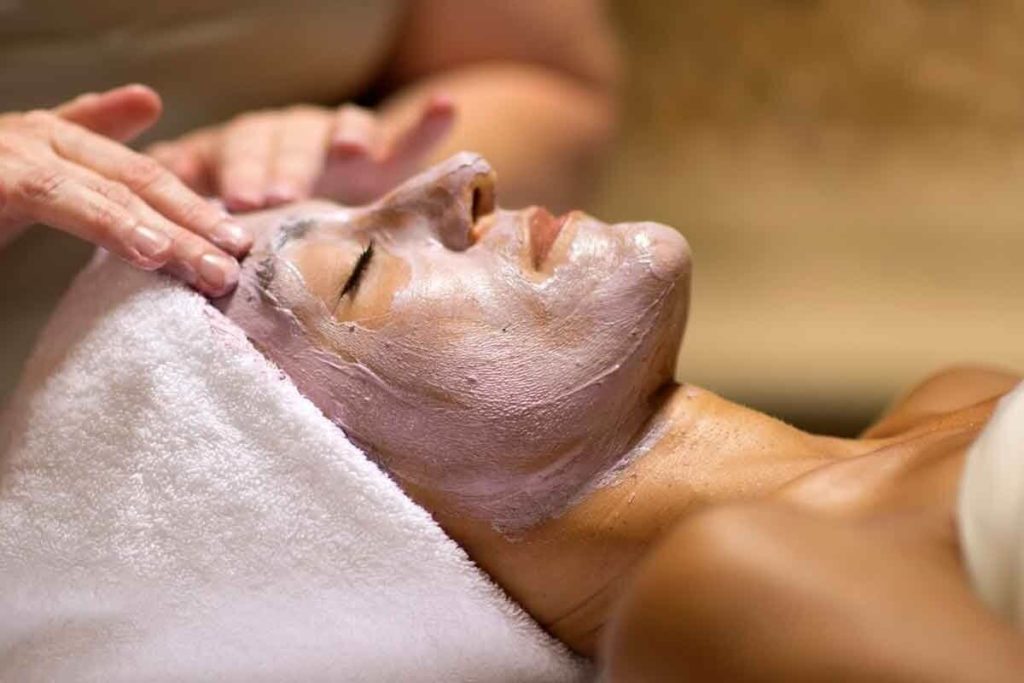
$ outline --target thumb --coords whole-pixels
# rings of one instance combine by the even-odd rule
[[[68,121],[77,124],[103,136],[122,142],[126,142],[132,139],[154,124],[158,119],[162,111],[162,103],[158,94],[149,87],[141,85],[127,85],[101,93],[91,93],[80,96],[56,108],[53,112]]]

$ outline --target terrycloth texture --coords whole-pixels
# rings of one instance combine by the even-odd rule
[[[1024,630],[1024,383],[1002,399],[991,420],[969,450],[960,489],[958,517],[962,548],[973,584],[986,604]]]
[[[452,540],[259,355],[234,327],[196,295],[165,279],[133,271],[102,255],[78,279],[48,325],[3,422],[0,465],[0,680],[5,681],[567,681],[587,678],[588,668],[550,638],[479,571]]]

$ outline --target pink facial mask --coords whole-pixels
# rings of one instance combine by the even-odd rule
[[[640,441],[657,406],[657,390],[670,380],[687,316],[690,266],[688,245],[676,231],[650,222],[608,226],[577,211],[558,219],[539,209],[493,212],[493,172],[481,157],[463,153],[421,174],[372,206],[353,209],[320,204],[290,208],[249,219],[267,229],[243,267],[241,283],[224,310],[316,406],[397,479],[442,499],[449,512],[474,516],[508,532],[522,530],[558,513],[578,494],[613,468]],[[344,284],[372,241],[372,252],[355,288],[343,294]]]

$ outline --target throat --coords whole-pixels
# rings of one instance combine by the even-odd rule
[[[721,502],[736,502],[770,495],[812,470],[852,456],[854,449],[846,442],[815,437],[693,386],[673,385],[659,394],[655,414],[636,441],[637,447],[588,486],[562,513],[509,539],[482,524],[473,529],[463,527],[456,538],[483,569],[552,634],[581,654],[592,655],[605,623],[629,577],[631,569],[665,533],[685,517],[703,506]]]

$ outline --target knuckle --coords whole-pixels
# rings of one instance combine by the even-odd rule
[[[67,178],[58,171],[48,168],[36,168],[28,171],[21,176],[14,186],[12,194],[14,198],[19,199],[27,204],[38,204],[52,202],[56,197]]]
[[[193,227],[202,229],[211,228],[216,224],[219,219],[216,213],[206,202],[197,199],[183,202],[180,207],[179,212],[180,221],[186,227]]]
[[[133,200],[135,196],[131,189],[123,183],[114,181],[105,184],[99,188],[99,192],[108,199],[113,202],[122,206],[128,206]]]
[[[23,116],[23,120],[29,128],[38,131],[49,131],[56,124],[58,117],[50,111],[42,109],[37,109],[26,112]]]
[[[87,213],[88,221],[100,234],[110,239],[118,240],[132,227],[126,224],[123,213],[116,210],[115,205],[96,202],[91,205]]]
[[[124,183],[138,191],[143,191],[164,180],[168,177],[168,171],[158,162],[150,157],[139,156],[124,167],[123,172]]]

